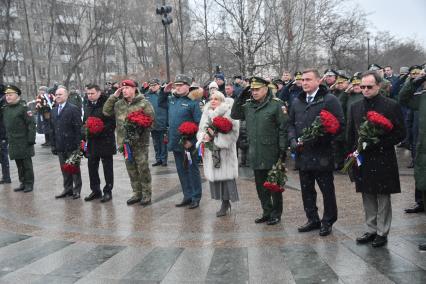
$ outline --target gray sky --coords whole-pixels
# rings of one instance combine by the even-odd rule
[[[426,48],[426,0],[402,0],[397,1],[387,0],[351,0],[355,3],[358,3],[360,7],[368,14],[369,14],[368,19],[371,24],[369,30],[374,33],[377,31],[388,31],[399,38],[405,39],[408,38],[413,38],[416,40]]]

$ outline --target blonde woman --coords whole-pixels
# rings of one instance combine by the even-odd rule
[[[231,208],[231,201],[236,203],[239,199],[236,183],[238,175],[238,162],[236,148],[236,144],[239,133],[239,121],[231,119],[230,114],[233,102],[233,99],[225,97],[221,92],[215,90],[211,92],[210,100],[206,105],[199,124],[199,131],[197,134],[198,144],[211,142],[212,146],[210,151],[209,147],[204,147],[203,166],[206,179],[209,181],[211,196],[214,199],[222,201],[221,208],[216,214],[217,217],[225,216]],[[232,123],[232,130],[226,134],[215,131],[210,127],[214,118],[219,116],[226,118]]]

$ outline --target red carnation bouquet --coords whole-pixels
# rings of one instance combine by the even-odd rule
[[[145,114],[142,109],[136,111],[130,112],[127,116],[124,123],[125,135],[125,142],[132,144],[134,142],[139,139],[142,134],[148,128],[152,126],[153,122],[153,118],[149,115]]]
[[[73,175],[79,173],[80,171],[80,164],[83,153],[81,150],[82,149],[78,149],[71,153],[71,154],[62,166],[61,168],[63,172]]]
[[[311,126],[303,129],[302,136],[298,140],[299,144],[317,139],[319,137],[324,136],[329,134],[331,135],[335,135],[339,132],[340,128],[340,124],[337,118],[330,112],[324,109],[320,111],[319,117],[317,116]]]
[[[187,121],[188,122],[184,122],[178,127],[178,131],[181,136],[179,143],[183,145],[184,145],[186,141],[194,139],[195,136],[198,131],[198,126],[197,124],[193,122]],[[186,149],[185,148],[185,153],[184,157],[183,166],[187,169],[191,164],[192,166],[192,159],[191,152]]]
[[[273,167],[268,173],[267,179],[264,183],[263,186],[268,190],[271,192],[284,192],[285,190],[284,186],[288,179],[286,175],[286,170],[285,165],[280,158],[275,165]]]
[[[85,125],[86,133],[86,137],[91,137],[95,136],[99,134],[103,131],[104,127],[104,123],[100,118],[92,116],[91,116],[87,118]]]
[[[227,134],[228,133],[232,130],[233,126],[232,122],[227,118],[222,116],[218,116],[213,118],[207,126],[205,131],[212,139],[213,140],[216,134],[219,133]],[[214,145],[212,141],[210,141],[204,143],[206,148],[207,148],[212,151],[214,150]],[[212,130],[214,134],[210,133],[209,129],[211,129]]]
[[[129,113],[126,118],[123,126],[125,130],[125,135],[124,139],[123,144],[118,150],[124,154],[125,159],[129,161],[129,162],[133,161],[133,156],[131,146],[138,141],[138,140],[145,131],[152,126],[154,119],[149,115],[145,114],[144,109],[139,110],[135,111]]]
[[[367,147],[371,145],[377,144],[381,141],[381,136],[391,131],[394,127],[391,121],[383,115],[377,112],[373,111],[368,111],[364,122],[360,126],[358,133],[359,136],[358,140],[357,149],[347,157],[345,164],[342,170],[343,173],[348,173],[355,163],[356,161],[359,167],[362,163],[363,159],[361,154]]]
[[[195,136],[198,131],[198,126],[196,123],[188,121],[185,121],[187,122],[183,122],[178,128],[178,131],[181,136],[179,143],[183,145],[187,140],[192,140]]]

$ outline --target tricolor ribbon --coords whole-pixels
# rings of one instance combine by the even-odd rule
[[[185,150],[185,154],[189,163],[189,165],[192,165],[192,159],[190,151]]]
[[[53,105],[50,99],[49,94],[46,93],[44,94],[43,95],[47,102],[51,110],[52,108],[53,110]]]
[[[353,154],[354,158],[355,157],[357,164],[358,167],[362,165],[363,161],[363,157],[358,151],[354,151]]]
[[[128,143],[124,143],[123,147],[124,155],[125,159],[130,162],[134,161],[133,160],[132,151],[130,145]]]
[[[206,144],[202,143],[199,145],[198,151],[198,155],[201,157],[204,157],[205,145]]]

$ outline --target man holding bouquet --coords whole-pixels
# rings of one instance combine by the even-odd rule
[[[362,193],[365,218],[368,229],[364,235],[356,239],[360,244],[372,242],[372,247],[379,247],[387,244],[387,236],[390,229],[392,216],[391,201],[391,194],[401,192],[397,160],[394,146],[403,140],[405,136],[405,130],[403,116],[399,105],[391,99],[379,94],[381,86],[382,78],[374,71],[368,71],[362,75],[360,87],[363,93],[364,99],[355,103],[351,107],[348,123],[347,139],[348,143],[354,151],[352,155],[356,160],[348,170],[352,170],[357,192]]]
[[[287,110],[281,100],[273,96],[271,91],[268,87],[269,82],[260,77],[252,77],[250,80],[250,86],[245,89],[234,103],[231,112],[231,118],[236,119],[245,120],[249,139],[249,155],[250,165],[254,171],[257,194],[261,204],[263,212],[262,216],[255,219],[255,223],[266,223],[269,225],[274,225],[280,222],[283,209],[283,204],[282,191],[271,191],[265,187],[269,172],[277,163],[279,158],[283,163],[286,157],[287,141],[287,121],[288,119]]]
[[[332,142],[336,136],[343,130],[344,125],[343,110],[337,98],[329,92],[327,88],[321,84],[321,78],[319,72],[315,69],[308,69],[302,72],[302,86],[303,90],[294,100],[290,110],[288,131],[292,152],[296,152],[296,166],[299,170],[299,174],[304,208],[308,220],[306,224],[298,228],[298,232],[305,232],[320,229],[319,236],[326,236],[331,233],[333,224],[337,219],[337,207],[335,193],[333,170],[334,166]],[[316,198],[315,181],[317,182],[323,196],[324,208],[323,218],[320,220],[316,203]],[[324,122],[335,122],[329,124]]]
[[[188,206],[189,209],[193,209],[198,208],[202,194],[201,178],[197,158],[195,152],[196,135],[201,117],[201,112],[199,100],[202,96],[202,89],[195,87],[191,87],[192,78],[183,74],[177,74],[174,83],[174,91],[171,95],[172,88],[172,84],[168,84],[160,94],[158,105],[163,108],[168,109],[169,139],[168,150],[173,152],[174,157],[179,178],[183,193],[183,200],[179,203],[175,207],[183,207]]]
[[[108,98],[103,107],[103,114],[108,117],[114,116],[117,124],[117,142],[119,149],[124,153],[126,167],[130,180],[133,191],[133,196],[126,201],[128,205],[139,203],[143,206],[147,206],[151,204],[151,196],[152,192],[151,183],[151,176],[148,164],[148,152],[150,128],[154,119],[154,111],[152,106],[148,100],[141,94],[137,90],[137,84],[133,80],[128,79],[121,81],[121,86]],[[142,121],[149,120],[147,124],[138,124],[137,121]],[[119,97],[122,93],[122,98]]]
[[[91,192],[88,196],[83,199],[86,201],[91,201],[95,199],[101,198],[100,202],[106,202],[112,199],[111,193],[114,181],[113,164],[113,156],[116,152],[115,135],[115,119],[112,117],[105,117],[102,112],[103,106],[107,99],[106,95],[102,95],[99,86],[94,84],[89,84],[86,88],[86,93],[88,100],[84,110],[84,125],[82,130],[85,143],[84,149],[86,157],[88,158],[88,167]],[[99,167],[100,160],[102,162],[104,175],[106,184],[103,189],[103,196],[100,188]]]

